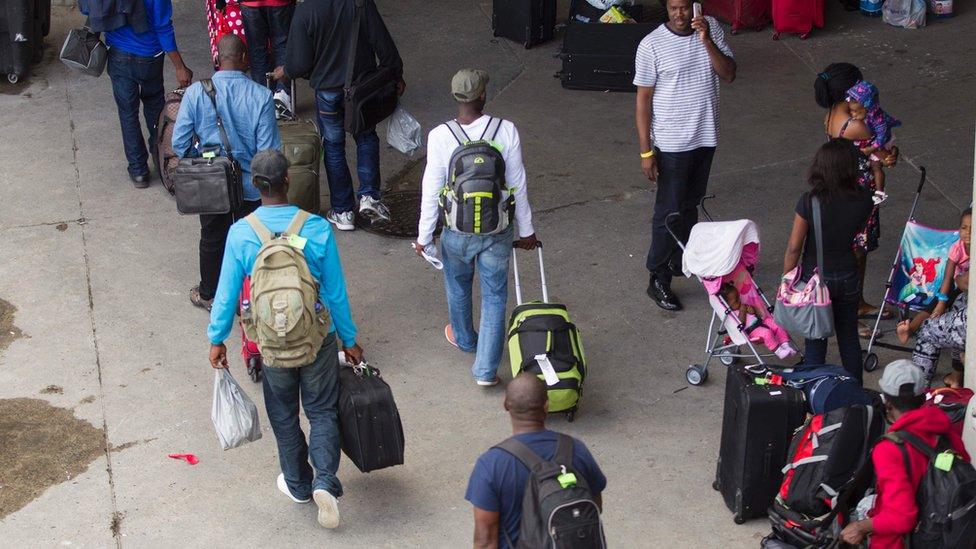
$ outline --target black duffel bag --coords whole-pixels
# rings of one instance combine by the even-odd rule
[[[347,62],[347,72],[344,90],[344,125],[347,132],[353,135],[358,135],[374,128],[380,122],[392,115],[398,103],[397,85],[400,77],[391,68],[381,67],[353,78],[360,34],[363,24],[363,12],[365,8],[365,0],[356,0],[355,20]]]
[[[239,210],[243,203],[242,171],[239,163],[234,159],[230,143],[216,104],[216,92],[212,80],[205,79],[200,82],[213,105],[216,115],[216,121],[226,156],[220,156],[216,147],[202,147],[202,158],[181,158],[172,175],[173,187],[178,213],[186,215],[204,215],[223,214]]]
[[[94,33],[87,27],[76,28],[69,31],[60,51],[59,58],[66,66],[83,74],[98,77],[103,73],[107,60],[107,50],[98,33]]]
[[[338,411],[343,451],[361,472],[367,472],[404,463],[404,435],[400,416],[389,385],[382,379],[378,370],[363,362],[355,366],[346,364],[339,367],[339,388]]]

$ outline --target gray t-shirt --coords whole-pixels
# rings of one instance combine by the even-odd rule
[[[719,95],[719,79],[710,62],[706,48],[696,31],[689,35],[678,35],[665,25],[661,25],[642,40],[636,54],[634,85],[641,87],[654,87],[652,125],[656,146],[663,152],[685,152],[701,147],[713,147],[717,146]],[[721,52],[731,57],[732,51],[725,41],[724,31],[714,18],[706,16],[712,39]]]

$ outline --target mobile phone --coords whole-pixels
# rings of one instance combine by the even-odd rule
[[[694,2],[693,5],[693,17],[696,18],[702,16],[702,4],[699,2]]]

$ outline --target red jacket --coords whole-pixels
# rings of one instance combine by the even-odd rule
[[[894,442],[884,439],[875,446],[872,456],[876,477],[877,498],[871,513],[873,532],[869,545],[869,549],[904,549],[903,537],[914,529],[917,523],[918,508],[916,502],[916,492],[928,465],[928,460],[922,453],[906,443],[911,463],[911,479],[908,475],[902,451]],[[907,431],[922,438],[928,444],[935,445],[939,435],[947,437],[953,449],[968,460],[969,456],[966,452],[961,439],[954,431],[947,415],[937,407],[923,407],[903,414],[890,428],[888,432]]]

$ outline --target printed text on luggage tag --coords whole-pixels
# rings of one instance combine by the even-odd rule
[[[539,354],[534,357],[541,369],[547,385],[551,386],[556,384],[560,381],[551,362],[546,354]]]

